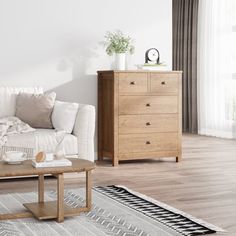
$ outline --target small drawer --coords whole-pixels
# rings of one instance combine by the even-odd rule
[[[160,114],[156,115],[123,115],[119,116],[119,133],[121,134],[134,133],[145,133],[166,132],[178,132],[178,114]]]
[[[178,134],[176,133],[155,133],[151,134],[120,134],[119,137],[119,152],[120,154],[125,153],[139,153],[165,151],[177,150],[178,146]]]
[[[178,97],[176,96],[120,96],[119,99],[119,114],[121,115],[136,114],[151,114],[170,113],[177,113],[178,111]]]
[[[158,93],[162,94],[166,93],[177,94],[178,92],[178,78],[173,74],[157,74],[154,73],[150,74],[150,82],[151,86],[150,87],[151,93]]]
[[[147,91],[147,73],[119,73],[119,93],[127,94],[142,93],[146,93]]]

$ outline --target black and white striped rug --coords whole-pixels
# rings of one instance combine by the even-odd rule
[[[225,231],[220,228],[208,223],[194,217],[181,211],[162,203],[141,194],[133,191],[123,186],[119,186],[111,185],[113,186],[101,187],[95,187],[95,190],[108,196],[120,203],[133,209],[140,212],[145,215],[152,218],[166,226],[183,235],[190,235],[188,236],[199,235],[212,234],[217,232],[217,231],[221,232]]]
[[[104,236],[108,235],[125,236],[167,236],[200,235],[214,233],[218,231],[224,231],[219,228],[184,213],[165,204],[135,192],[123,186],[109,186],[105,187],[93,187],[93,202],[92,209],[89,213],[84,213],[79,216],[66,218],[63,223],[58,223],[54,221],[39,221],[33,218],[4,221],[0,221],[0,236],[45,236],[57,236],[61,235],[66,236]],[[22,203],[29,202],[33,202],[37,201],[37,192],[24,193],[0,194],[0,213],[18,212],[24,210]],[[85,203],[85,188],[66,190],[64,196],[64,200],[66,204],[74,208],[83,206]],[[57,196],[56,191],[47,191],[45,194],[45,200],[48,201],[56,200]]]

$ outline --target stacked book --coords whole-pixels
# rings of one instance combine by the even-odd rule
[[[156,64],[152,64],[144,63],[146,64],[137,65],[137,67],[138,69],[147,70],[160,71],[167,70],[167,68],[166,64],[162,63]]]
[[[32,166],[36,167],[34,168],[39,168],[54,167],[59,167],[72,166],[72,162],[70,160],[66,159],[61,159],[57,160],[53,160],[40,162],[36,162],[36,160],[32,160]]]

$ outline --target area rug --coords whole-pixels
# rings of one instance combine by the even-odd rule
[[[63,223],[58,223],[54,221],[39,221],[33,218],[28,218],[16,220],[0,221],[0,235],[3,236],[39,236],[52,236],[56,235],[71,236],[103,236],[107,235],[128,236],[160,236],[199,235],[215,233],[223,230],[217,227],[195,218],[183,212],[148,197],[135,192],[123,186],[109,186],[105,187],[97,187],[93,188],[93,204],[92,209],[89,213],[84,213],[79,216],[66,218]],[[37,192],[31,192],[29,193],[17,193],[0,195],[0,213],[16,212],[25,210],[21,203],[37,201]],[[85,189],[73,189],[65,191],[65,203],[73,207],[79,207],[85,204]],[[48,191],[45,195],[45,200],[48,201],[56,200],[56,191]]]

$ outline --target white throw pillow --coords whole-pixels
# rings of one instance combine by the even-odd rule
[[[79,104],[75,103],[70,103],[66,102],[56,101],[54,105],[54,108],[52,114],[52,121],[53,127],[57,130],[63,130],[67,133],[72,133],[74,126],[76,117],[78,110]]]

